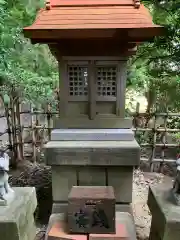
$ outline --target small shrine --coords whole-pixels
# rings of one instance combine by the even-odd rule
[[[24,28],[24,35],[31,39],[32,43],[38,43],[47,44],[59,63],[59,76],[60,100],[59,104],[60,114],[53,122],[54,129],[51,133],[51,140],[45,146],[46,163],[52,167],[52,174],[53,204],[46,239],[110,239],[136,239],[135,228],[133,220],[131,205],[132,201],[132,193],[133,171],[134,167],[139,165],[140,157],[140,148],[134,137],[132,129],[132,119],[125,118],[125,98],[127,71],[127,61],[129,57],[136,53],[137,45],[145,41],[150,41],[156,36],[163,35],[163,28],[154,24],[147,8],[137,0],[49,0],[38,13],[35,21],[31,26]]]

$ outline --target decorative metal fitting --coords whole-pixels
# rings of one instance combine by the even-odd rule
[[[136,8],[140,8],[140,4],[141,6],[140,1],[141,0],[133,0],[134,2],[134,7]]]
[[[50,0],[46,0],[46,10],[50,10],[51,8]]]

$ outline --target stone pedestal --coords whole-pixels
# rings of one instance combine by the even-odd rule
[[[71,187],[76,185],[83,186],[113,186],[115,192],[116,202],[118,204],[128,204],[132,202],[132,192],[133,170],[134,166],[138,166],[140,159],[140,148],[136,141],[132,140],[133,141],[51,141],[46,144],[45,151],[46,163],[52,167],[52,177],[53,199],[55,203],[66,203]]]
[[[46,233],[45,240],[53,240],[57,239],[62,240],[78,240],[97,239],[104,239],[111,240],[109,239],[115,240],[113,239],[124,240],[136,240],[136,233],[134,224],[132,216],[128,213],[118,213],[120,212],[116,213],[116,233],[114,234],[98,234],[98,236],[95,234],[91,234],[87,235],[85,234],[77,235],[79,234],[73,235],[69,234],[66,230],[65,224],[64,220],[65,218],[64,214],[52,214],[49,221],[48,228]]]
[[[152,220],[150,234],[149,240],[179,240],[180,238],[180,207],[176,205],[172,195],[172,181],[170,178],[166,178],[164,182],[159,184],[156,186],[151,186],[149,190],[148,203],[148,205],[152,215]]]
[[[5,240],[34,240],[36,234],[36,230],[34,220],[34,212],[36,208],[37,204],[36,195],[35,189],[31,187],[20,187],[18,188],[14,188],[14,200],[10,202],[11,203],[6,206],[0,206],[0,239]]]

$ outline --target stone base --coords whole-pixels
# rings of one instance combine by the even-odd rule
[[[52,182],[53,200],[56,202],[67,202],[69,193],[72,187],[77,185],[82,186],[113,186],[117,203],[123,203],[127,204],[132,202],[132,194],[133,172],[133,167],[131,166],[127,167],[123,166],[109,167],[107,168],[103,166],[96,166],[92,167],[88,166],[84,167],[70,166],[52,166]]]
[[[10,192],[4,196],[4,199],[0,199],[0,206],[6,206],[10,204],[14,199],[15,198],[15,194],[14,191],[12,191]]]
[[[37,204],[37,202],[35,188],[29,187],[19,187],[17,188],[13,188],[14,192],[14,199],[11,203],[6,206],[0,206],[0,239],[5,240],[34,240],[36,234],[36,230],[34,222],[34,212],[36,208]]]
[[[94,239],[96,238],[101,239],[110,239],[115,240],[113,239],[124,240],[136,240],[136,234],[134,222],[131,215],[127,213],[116,213],[116,228],[117,228],[124,231],[120,231],[116,230],[116,234],[107,234],[103,235],[99,234],[97,238],[96,234],[91,235],[90,233],[89,238]],[[64,227],[65,225],[65,215],[63,214],[52,214],[50,218],[45,238],[45,240],[84,240],[88,239],[88,235],[72,235],[68,233]]]
[[[151,186],[149,190],[148,201],[148,205],[152,215],[151,230],[149,239],[152,240],[179,240],[180,238],[180,207],[176,205],[176,204],[173,198],[172,191],[172,181],[170,178],[166,177],[163,183],[161,183],[156,186]]]

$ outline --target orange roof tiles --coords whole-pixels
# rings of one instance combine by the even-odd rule
[[[24,32],[39,30],[56,30],[60,31],[69,30],[106,29],[127,29],[155,28],[160,27],[152,23],[152,18],[148,10],[141,4],[138,9],[135,5],[139,3],[139,0],[51,0],[47,1],[47,8],[40,10],[35,21],[32,26],[24,28]]]
[[[48,1],[52,7],[56,6],[60,7],[65,6],[94,6],[101,5],[108,6],[106,5],[112,6],[116,5],[117,6],[122,6],[122,5],[126,6],[130,5],[131,6],[135,4],[133,3],[137,0],[51,0],[49,1]]]

